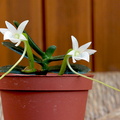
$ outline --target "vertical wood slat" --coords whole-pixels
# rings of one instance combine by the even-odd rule
[[[94,0],[94,41],[95,47],[97,50],[97,54],[95,54],[95,71],[116,71],[120,70],[120,14],[119,16],[120,10],[120,0]]]
[[[1,0],[0,3],[0,16],[1,14],[0,21],[0,26],[4,26],[4,22],[2,21],[5,21],[7,17],[6,14],[7,14],[7,10],[6,5],[7,1],[5,0]],[[5,65],[8,61],[8,56],[7,58],[8,52],[9,51],[6,51],[5,47],[1,45],[0,48],[0,57],[1,55],[0,60],[0,66]],[[1,36],[0,34],[0,42],[2,42],[3,38],[2,34]],[[3,60],[3,58],[4,58],[4,59]]]
[[[29,20],[29,22],[27,26],[26,25],[26,30],[28,33],[38,45],[42,48],[43,44],[42,39],[42,7],[41,9],[42,5],[41,0],[34,0],[36,1],[30,0],[23,0],[25,1],[17,0],[2,0],[0,5],[0,12],[3,16],[2,17],[3,19],[0,19],[0,27],[5,27],[5,25],[4,21],[6,20],[12,23],[14,19],[20,23],[25,20]],[[19,55],[5,47],[1,48],[4,49],[5,52],[0,55],[5,57],[1,58],[1,64],[0,66],[11,64],[13,64],[19,59],[20,55]],[[28,60],[25,60],[21,63],[26,65],[27,61]],[[1,34],[1,43],[3,39],[2,35]],[[4,15],[4,18],[3,17]],[[9,54],[6,54],[7,53]]]
[[[78,40],[80,45],[84,44],[87,42],[92,40],[91,37],[91,0],[45,0],[45,8],[46,26],[46,47],[47,47],[54,44],[55,46],[56,44],[57,48],[55,55],[66,54],[67,50],[71,48],[71,35],[74,35]],[[91,64],[86,62],[82,63],[90,66],[91,66]]]

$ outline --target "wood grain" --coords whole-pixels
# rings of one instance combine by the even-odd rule
[[[26,30],[28,33],[37,44],[42,48],[43,44],[42,39],[42,5],[41,0],[34,0],[36,1],[30,0],[24,0],[24,2],[20,0],[1,0],[0,9],[0,14],[2,14],[2,19],[0,19],[1,26],[0,27],[5,27],[4,21],[6,20],[12,23],[14,19],[20,23],[25,20],[29,20],[29,22],[27,26],[26,25]],[[21,55],[18,55],[12,51],[11,51],[6,48],[4,48],[4,53],[2,53],[0,54],[4,56],[1,60],[1,65],[13,64],[17,61],[20,56]],[[27,61],[26,59],[20,64],[22,64],[26,65]],[[3,40],[2,35],[1,36],[1,40]]]
[[[1,13],[0,26],[5,27],[4,21],[7,20],[11,22],[14,20],[21,22],[27,19],[31,20],[30,21],[26,29],[36,43],[44,50],[46,50],[48,46],[52,45],[56,45],[57,49],[54,55],[65,54],[70,47],[71,49],[71,35],[74,35],[78,40],[80,45],[84,44],[89,41],[95,42],[90,46],[98,50],[93,58],[90,63],[84,62],[83,61],[79,62],[88,66],[96,71],[116,71],[120,70],[120,59],[119,55],[120,47],[119,48],[120,40],[120,18],[119,14],[120,10],[120,0],[63,0],[24,0],[24,3],[20,0],[1,0],[0,7],[0,15]],[[20,56],[15,53],[10,51],[6,48],[2,46],[1,48],[0,55],[2,56],[0,65],[13,64],[17,61]],[[1,41],[3,40],[2,35],[0,35]],[[26,64],[27,61],[22,62]]]
[[[95,49],[97,49],[97,54],[95,54],[95,71],[116,71],[120,70],[120,14],[119,16],[120,10],[120,0],[94,0],[94,41]]]
[[[0,14],[1,16],[0,21],[0,25],[1,27],[5,27],[5,26],[4,23],[5,25],[4,21],[6,20],[7,16],[7,9],[6,5],[7,1],[5,0],[1,0],[0,3]],[[0,60],[0,66],[2,66],[6,64],[7,62],[8,64],[8,52],[5,47],[0,44],[1,45],[0,48],[0,57],[1,55]],[[3,40],[3,36],[4,35],[0,34],[0,42],[4,41]]]
[[[89,41],[91,41],[91,1],[89,0],[45,0],[45,15],[46,29],[45,27],[46,33],[46,47],[47,47],[54,44],[55,46],[56,44],[57,48],[55,55],[64,54],[66,54],[67,50],[71,48],[71,35],[74,35],[78,40],[80,44],[80,45],[84,44]],[[85,62],[85,64],[90,65],[90,64]]]

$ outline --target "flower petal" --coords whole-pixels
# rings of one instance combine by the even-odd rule
[[[16,43],[20,41],[19,39],[14,38],[12,33],[9,31],[7,31],[4,35],[4,40],[5,40],[9,39],[11,42]]]
[[[9,39],[9,40],[14,43],[18,43],[20,40],[21,42],[21,40],[13,38]]]
[[[8,29],[4,28],[0,28],[0,32],[4,35],[6,31],[7,33]]]
[[[30,20],[25,20],[27,21],[24,21],[18,26],[17,33],[22,34],[26,26],[29,21]]]
[[[71,36],[72,42],[72,47],[74,50],[78,49],[78,43],[77,39],[73,36]]]
[[[74,55],[75,51],[76,50],[73,50],[68,53],[66,54],[69,55]]]
[[[4,40],[9,39],[11,39],[13,35],[10,31],[6,31],[8,32],[5,32],[4,36]]]
[[[7,27],[9,31],[12,31],[10,32],[15,33],[16,32],[16,28],[10,23],[7,21],[5,21]]]
[[[72,57],[73,63],[75,63],[76,62],[74,57],[75,51],[76,50],[74,50],[70,51],[67,55],[73,56]]]
[[[79,47],[78,50],[81,52],[85,51],[90,45],[92,42],[89,42]]]
[[[19,46],[21,42],[20,39],[17,43],[16,45],[15,43],[15,46]]]
[[[82,52],[79,56],[75,56],[75,59],[78,60],[87,60],[85,61],[89,62],[89,56],[88,52]]]
[[[72,58],[73,63],[76,63],[75,57],[73,55]]]
[[[95,54],[94,53],[98,51],[92,49],[88,49],[84,51],[89,53],[89,55]]]
[[[27,40],[25,36],[22,34],[21,33],[19,39],[22,40]]]

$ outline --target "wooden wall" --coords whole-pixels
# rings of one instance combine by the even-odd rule
[[[95,70],[98,71],[111,71],[120,70],[120,13],[120,0],[94,0],[94,6],[93,10],[94,14],[93,21],[94,19],[94,46],[98,51],[96,55],[95,56],[95,64],[94,62]]]
[[[89,41],[92,41],[93,43],[91,47],[97,49],[97,53],[93,56],[90,63],[84,62],[82,60],[82,63],[90,67],[94,71],[107,71],[120,70],[120,58],[119,54],[120,48],[119,46],[120,42],[120,15],[119,16],[120,8],[120,0],[24,0],[24,2],[21,0],[0,0],[0,27],[5,27],[4,21],[6,20],[11,22],[14,20],[21,22],[27,19],[31,20],[30,21],[26,28],[28,32],[37,44],[44,50],[51,45],[56,45],[57,49],[55,55],[61,54],[65,54],[68,49],[71,48],[71,40],[70,36],[73,35],[79,40],[80,45],[84,44]],[[0,66],[8,64],[14,64],[20,56],[1,45],[1,52],[0,50],[1,59]],[[2,43],[3,37],[1,34],[0,37]],[[24,60],[23,64],[27,63],[27,60]]]

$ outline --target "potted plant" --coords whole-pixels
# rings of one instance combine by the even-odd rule
[[[79,47],[77,40],[74,36],[71,36],[73,48],[68,50],[68,52],[64,55],[52,56],[55,50],[56,50],[56,46],[50,46],[45,52],[41,50],[24,30],[28,22],[28,19],[20,24],[18,22],[14,21],[16,28],[10,23],[5,21],[7,28],[0,28],[0,32],[4,35],[4,40],[9,40],[12,42],[3,42],[3,45],[7,47],[21,55],[20,59],[12,66],[10,65],[0,67],[0,72],[5,72],[0,78],[0,87],[2,102],[3,112],[4,116],[4,120],[84,120],[85,109],[88,91],[92,86],[92,80],[96,81],[107,86],[119,91],[119,89],[115,88],[95,79],[94,80],[92,75],[82,73],[87,73],[90,69],[84,65],[74,64],[70,64],[68,59],[72,58],[73,63],[77,60],[85,60],[89,62],[89,56],[95,53],[97,51],[92,49],[86,49],[90,46],[91,42],[88,43]],[[20,66],[18,65],[24,57],[28,58],[29,66]],[[58,61],[63,59],[62,65],[53,66],[49,66],[49,63],[53,61]],[[34,62],[38,63],[41,67],[41,69],[37,70],[34,65]],[[33,55],[31,48],[36,52],[37,52],[39,56]],[[24,43],[24,48],[19,46],[22,40]]]

